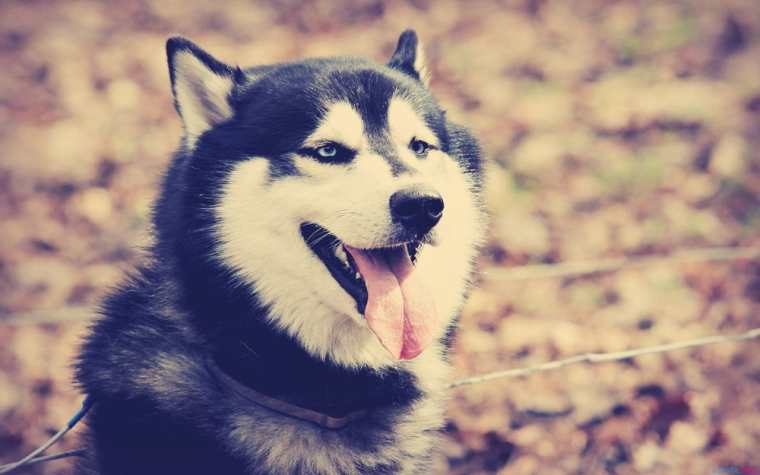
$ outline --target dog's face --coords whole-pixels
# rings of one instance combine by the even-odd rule
[[[461,304],[482,226],[477,193],[479,162],[477,147],[465,131],[449,123],[426,87],[421,51],[413,32],[404,33],[388,66],[347,58],[326,59],[240,70],[223,65],[186,40],[170,39],[168,50],[175,102],[184,124],[190,187],[209,199],[187,201],[188,234],[210,232],[215,243],[208,256],[230,271],[269,309],[269,319],[298,340],[311,353],[348,366],[367,365],[377,367],[416,357],[441,338]]]

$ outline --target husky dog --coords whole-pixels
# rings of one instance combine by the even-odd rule
[[[155,241],[147,263],[107,299],[82,348],[77,370],[78,383],[96,403],[87,418],[88,454],[78,467],[83,474],[428,474],[442,421],[448,376],[446,354],[455,319],[464,298],[483,226],[480,200],[481,168],[478,144],[464,128],[449,121],[429,91],[423,57],[414,31],[405,31],[386,66],[357,58],[337,57],[240,69],[224,64],[184,38],[170,38],[166,45],[173,97],[184,128],[183,139],[164,180],[154,212]]]

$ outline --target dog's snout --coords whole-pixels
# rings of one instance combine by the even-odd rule
[[[392,219],[408,230],[419,236],[423,235],[435,226],[441,218],[444,207],[444,201],[438,192],[430,188],[416,186],[397,191],[390,198],[390,206]]]

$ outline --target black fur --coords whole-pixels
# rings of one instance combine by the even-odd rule
[[[417,53],[418,41],[416,33],[411,30],[406,30],[401,34],[397,43],[396,49],[388,64],[391,67],[399,70],[418,80],[421,79],[418,71],[415,69],[414,64],[417,58]]]
[[[268,160],[272,180],[298,173],[288,157],[316,126],[325,98],[348,100],[371,126],[377,149],[389,160],[394,160],[392,146],[382,137],[390,95],[403,94],[424,111],[425,120],[440,140],[441,148],[460,160],[463,168],[480,176],[479,150],[473,138],[462,128],[447,121],[442,110],[421,83],[413,68],[416,35],[405,32],[388,67],[353,58],[321,59],[241,70],[221,63],[187,40],[174,38],[166,43],[172,87],[176,81],[173,61],[178,51],[190,51],[216,73],[235,83],[229,98],[235,115],[199,136],[192,154],[183,146],[176,155],[165,177],[153,217],[156,240],[147,263],[107,299],[82,348],[76,375],[83,390],[97,401],[88,418],[88,455],[80,467],[81,473],[118,474],[161,474],[264,473],[219,438],[234,408],[205,368],[210,358],[241,383],[294,404],[338,416],[360,409],[405,408],[424,396],[411,372],[400,369],[377,371],[368,368],[350,369],[311,356],[291,337],[272,327],[263,317],[269,310],[260,304],[252,288],[238,280],[229,269],[213,258],[217,244],[210,230],[218,219],[211,211],[220,199],[220,188],[235,162],[254,156]],[[343,443],[369,453],[385,441],[382,435],[394,422],[391,413],[381,412],[344,430]],[[184,363],[181,384],[169,380],[160,391],[144,381],[166,362],[166,354]],[[367,468],[367,473],[397,473],[398,464],[390,463]]]

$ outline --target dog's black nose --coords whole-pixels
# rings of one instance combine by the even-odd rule
[[[395,192],[390,198],[390,207],[393,220],[399,223],[405,228],[418,236],[422,236],[435,226],[441,218],[444,207],[444,202],[440,194],[431,188],[416,186]]]

